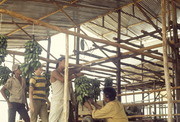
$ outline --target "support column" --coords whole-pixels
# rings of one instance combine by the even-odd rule
[[[48,38],[47,53],[47,59],[50,59],[50,54],[51,42],[51,37]],[[46,73],[50,72],[49,71],[49,62],[47,62],[46,69]]]
[[[80,39],[77,35],[76,46],[76,64],[79,64],[79,47]],[[77,33],[80,33],[80,26],[78,26],[77,29]]]
[[[15,64],[15,54],[13,54],[13,64]]]
[[[171,4],[172,6],[172,20],[173,24],[172,22],[173,26],[172,24],[173,28],[173,40],[175,44],[178,43],[179,43],[178,37],[177,26],[177,15],[176,6],[174,2],[174,0],[172,0]],[[175,48],[173,51],[174,53],[174,57],[175,61],[174,65],[175,71],[175,86],[180,86],[180,74],[179,76],[180,72],[180,67],[179,63],[180,65],[179,54],[179,48]],[[177,89],[176,92],[176,100],[180,100],[180,89]],[[180,113],[180,103],[176,103],[176,113]],[[180,116],[176,116],[177,121],[179,122],[180,120]]]
[[[144,65],[144,60],[143,62],[144,58],[144,55],[141,55],[141,60],[142,58],[141,62],[141,66],[142,70],[141,69],[142,75],[144,71],[144,69],[143,71]],[[144,111],[145,107],[143,104],[142,109],[142,111],[141,111],[144,116],[145,110]],[[144,103],[144,97],[145,97],[144,93],[142,93],[142,103]],[[142,79],[141,79],[143,83],[144,79],[144,76],[143,75],[141,76]],[[140,43],[141,47],[144,47],[143,43],[142,45],[142,40]],[[144,92],[144,89],[141,91]]]
[[[154,114],[157,114],[156,108],[156,104],[154,104]],[[157,100],[156,96],[157,98],[156,93],[156,92],[154,92],[154,102],[156,102],[156,98]],[[153,89],[155,90],[156,88],[156,80],[154,83]],[[154,120],[156,122],[157,121],[157,117],[155,115]]]
[[[121,94],[121,67],[120,62],[121,64],[121,60],[119,57],[119,60],[117,62],[117,66],[116,64],[117,68],[117,89],[118,87],[117,93],[120,94]],[[118,10],[118,34],[117,32],[118,43],[120,43],[120,40],[121,36],[120,38],[121,28],[121,10]],[[120,57],[121,55],[120,52],[120,48],[117,48],[117,56]],[[118,100],[121,101],[121,96],[118,96]]]
[[[68,111],[69,107],[69,103],[68,105],[69,101],[68,99],[69,95],[69,86],[68,88],[69,81],[68,77],[69,75],[68,71],[69,63],[69,36],[70,35],[66,34],[66,47],[65,45],[66,49],[65,62],[65,75],[64,90],[64,97],[63,106],[64,104],[63,109],[63,118],[64,116],[63,122],[68,122],[68,119],[69,115],[68,113],[69,109]]]
[[[168,111],[168,122],[172,122],[173,121],[172,110],[173,109],[172,98],[171,89],[170,89],[171,87],[169,73],[168,59],[167,50],[167,41],[166,26],[166,7],[167,3],[166,2],[168,1],[164,0],[161,0],[161,11],[162,15],[161,13],[162,17],[162,29],[163,45],[163,60],[164,68],[165,82],[167,95]]]
[[[77,35],[75,42],[76,42],[76,64],[79,64],[79,47],[80,43],[79,45],[80,39]],[[78,114],[78,110],[79,104],[76,99],[77,104],[76,102],[75,111],[75,121],[78,121],[78,116],[79,118]],[[77,33],[80,33],[80,26],[78,26],[77,29]],[[75,100],[77,97],[78,96],[75,96]]]

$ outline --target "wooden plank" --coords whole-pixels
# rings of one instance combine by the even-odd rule
[[[122,96],[131,95],[137,94],[150,93],[157,92],[166,91],[166,89],[153,89],[155,90],[150,90],[141,92],[127,93],[122,94],[118,94],[118,96]],[[180,89],[180,86],[176,87],[173,87],[170,89],[175,90],[176,89]]]
[[[156,35],[155,35],[143,30],[140,31],[145,35],[148,35],[161,41],[162,41],[162,38]]]
[[[151,49],[155,48],[162,47],[162,44],[157,44],[155,45],[154,45],[142,48],[141,49],[137,49],[138,51],[142,51]],[[104,58],[102,58],[97,60],[89,61],[91,62],[82,63],[82,65],[88,65],[94,63],[96,63],[102,61],[110,59],[106,57]],[[125,55],[132,54],[132,52],[126,52],[121,54],[123,55],[121,56]],[[112,55],[114,56],[110,56],[110,58],[117,58],[117,55]]]
[[[156,117],[160,116],[158,117],[163,116],[169,116],[166,114],[153,114],[149,115],[138,115],[128,116],[128,118],[138,118],[141,117],[139,118],[148,117]],[[180,116],[180,114],[171,114],[174,116]],[[178,103],[179,103],[179,102],[178,101]],[[148,121],[148,120],[147,119],[147,121]]]
[[[159,102],[153,102],[139,103],[135,103],[123,104],[124,107],[131,106],[142,106],[156,104],[167,104],[167,101],[161,101]],[[173,100],[172,103],[177,103],[178,102],[179,104],[180,100]]]

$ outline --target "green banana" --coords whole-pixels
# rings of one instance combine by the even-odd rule
[[[41,63],[39,61],[39,55],[41,54],[42,50],[41,46],[35,41],[27,41],[25,44],[25,49],[24,64],[20,67],[22,67],[22,75],[27,78],[33,77],[32,76],[32,75],[35,69],[41,65]]]

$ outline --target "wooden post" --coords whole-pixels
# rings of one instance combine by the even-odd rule
[[[15,64],[15,54],[13,54],[13,64]]]
[[[170,82],[168,64],[168,60],[167,49],[166,30],[166,0],[161,0],[161,7],[162,23],[162,30],[163,46],[163,60],[164,68],[165,82],[167,95],[168,107],[168,122],[172,122],[173,121],[172,118],[173,120],[172,115],[172,110],[173,106],[172,101],[171,89],[170,85],[171,86]]]
[[[156,108],[156,104],[154,104],[154,114],[157,114]],[[154,102],[156,102],[156,92],[154,92]],[[156,87],[156,83],[155,81],[153,85],[155,85],[153,87],[155,88],[153,88],[155,91]],[[157,117],[155,115],[154,120],[155,121],[157,121]]]
[[[76,43],[76,64],[79,64],[79,48],[80,42],[79,44],[80,40],[79,36],[77,36],[76,40],[77,38]],[[80,33],[80,26],[78,26],[77,29],[77,33]]]
[[[76,40],[76,51],[77,49],[76,56],[76,64],[79,64],[79,55],[80,55],[79,51],[79,47],[80,43],[79,44],[80,40],[80,39],[77,35]],[[79,115],[78,111],[79,103],[78,103],[76,98],[78,97],[75,95],[76,102],[75,109],[75,121],[78,121],[78,116],[79,118],[78,113]],[[80,26],[77,26],[77,33],[80,33]]]
[[[116,66],[117,68],[117,86],[118,88],[117,93],[120,94],[121,92],[121,67],[120,63],[121,65],[121,61],[120,58],[117,62]],[[120,43],[120,41],[121,35],[120,37],[121,29],[121,10],[118,10],[118,34],[117,32],[118,43]],[[118,46],[117,49],[117,56],[120,57],[121,56],[120,52],[120,48]],[[121,101],[121,96],[118,96],[118,100]]]
[[[51,37],[49,37],[48,40],[47,53],[47,59],[51,58],[50,57],[50,53],[51,41]],[[47,74],[49,71],[49,62],[47,62],[46,69]]]
[[[172,0],[171,2],[172,8],[171,6],[172,10],[172,20],[173,24],[172,22],[173,26],[172,24],[173,28],[173,41],[176,46],[178,42],[179,43],[178,37],[177,24],[177,12],[175,2],[175,0]],[[179,54],[179,48],[174,48],[173,50],[175,62],[174,62],[175,78],[175,86],[180,86],[180,67],[179,63],[180,65]],[[177,88],[176,93],[174,92],[176,94],[175,98],[176,96],[176,100],[180,100],[180,90],[178,89]],[[180,113],[180,103],[177,103],[176,106],[176,113]],[[176,118],[177,120],[175,121],[180,121],[180,116],[176,116]]]
[[[68,82],[69,83],[68,79],[69,81],[68,77],[69,73],[68,75],[69,60],[69,36],[70,35],[66,34],[66,47],[65,45],[66,49],[65,62],[65,78],[64,82],[65,80],[64,85],[64,101],[63,105],[64,103],[63,110],[63,115],[64,119],[63,122],[68,122],[68,121],[69,113],[68,115],[69,107],[69,99],[68,98],[70,97],[69,94]]]
[[[151,105],[147,106],[149,107],[149,110],[148,111],[150,115],[152,111],[151,110]],[[151,98],[150,97],[151,93],[148,93],[148,100],[150,104],[150,100]]]
[[[145,56],[141,55],[141,60],[142,58],[141,62],[141,66],[142,70],[141,69],[142,75],[144,72],[143,67],[144,69],[144,64],[143,59],[144,61],[144,57]],[[144,104],[144,97],[145,97],[144,93],[142,93],[142,101]],[[144,110],[145,108],[146,107],[142,106],[142,114],[146,113],[145,112]],[[143,43],[142,45],[142,40],[140,43],[141,47],[144,47]],[[143,83],[144,79],[144,76],[143,75],[141,77],[143,79],[141,79]],[[144,89],[141,91],[144,92]]]

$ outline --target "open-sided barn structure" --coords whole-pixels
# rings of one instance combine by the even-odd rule
[[[0,5],[0,34],[8,36],[8,54],[13,55],[19,55],[24,56],[23,52],[18,51],[18,49],[24,48],[24,44],[29,40],[35,38],[36,41],[46,40],[49,45],[47,49],[43,49],[48,53],[47,57],[41,57],[40,59],[47,62],[47,69],[52,68],[48,66],[51,63],[56,63],[56,59],[59,58],[53,56],[50,51],[50,44],[53,43],[50,37],[61,32],[75,37],[74,42],[75,46],[74,55],[69,56],[69,60],[75,60],[76,64],[80,64],[84,66],[84,71],[85,75],[95,77],[101,79],[106,77],[110,77],[116,81],[115,87],[117,88],[119,99],[126,99],[125,106],[143,106],[141,110],[142,115],[129,116],[129,118],[133,118],[137,117],[144,118],[157,119],[168,118],[169,122],[174,119],[178,122],[180,114],[180,74],[180,60],[179,54],[180,40],[180,0],[1,0]],[[93,48],[84,50],[80,49],[80,43],[82,39],[93,43]],[[134,96],[133,103],[128,103],[127,96],[131,95]],[[137,94],[142,95],[142,100],[137,102],[135,96]],[[87,30],[97,36],[96,37],[92,37],[87,34]],[[92,58],[86,59],[81,59],[81,54]],[[60,43],[66,40],[59,40]],[[100,55],[95,51],[100,52]]]

